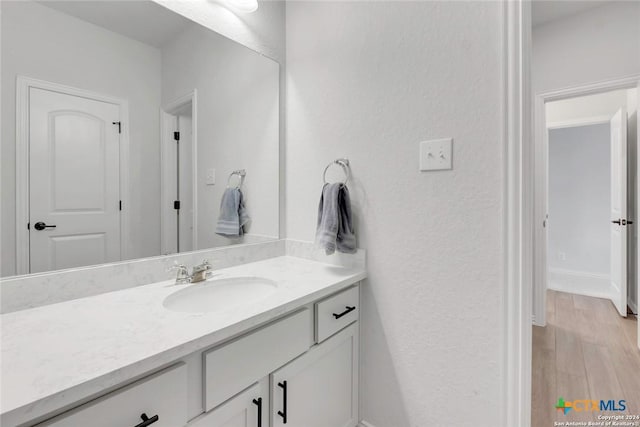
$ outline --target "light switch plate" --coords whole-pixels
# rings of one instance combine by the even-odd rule
[[[420,171],[449,170],[453,168],[452,157],[453,152],[452,148],[453,138],[445,138],[441,139],[438,139],[420,142],[420,158],[419,165]]]
[[[209,170],[208,168],[206,172],[205,183],[207,185],[215,185],[215,169],[211,168]]]

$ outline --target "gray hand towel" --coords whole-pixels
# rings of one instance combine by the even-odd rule
[[[354,253],[357,251],[356,242],[352,221],[352,214],[349,193],[347,187],[341,183],[325,184],[323,188],[318,210],[318,218],[316,234],[316,244],[325,249],[325,253],[328,255],[332,254],[337,250],[344,253]]]
[[[245,227],[250,219],[244,204],[243,194],[239,188],[227,188],[223,194],[220,206],[220,212],[215,231],[218,234],[227,237],[237,237],[242,236],[245,232]]]

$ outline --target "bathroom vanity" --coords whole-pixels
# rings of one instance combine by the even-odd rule
[[[296,426],[304,427],[353,426],[358,425],[358,355],[359,281],[366,277],[363,269],[341,267],[289,256],[283,256],[216,271],[210,281],[182,286],[167,281],[15,312],[3,315],[2,384],[2,426],[129,426],[133,427]],[[195,301],[214,288],[235,280],[233,287],[247,279],[273,282],[273,289],[255,298],[238,299],[231,292],[216,295],[222,299],[231,297],[229,306],[215,305],[215,311],[203,312],[184,304],[177,308],[169,302],[179,293],[193,294]],[[239,292],[251,292],[251,285],[238,287]]]

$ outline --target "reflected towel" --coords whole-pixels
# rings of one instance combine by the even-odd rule
[[[349,193],[347,187],[342,183],[336,183],[332,184],[325,184],[322,190],[318,211],[318,217],[316,235],[316,244],[324,249],[327,255],[333,254],[336,251],[346,253],[354,253],[357,251],[356,242],[352,221],[352,214]]]
[[[222,197],[220,207],[220,212],[215,231],[218,234],[227,237],[237,237],[241,236],[246,232],[245,228],[250,219],[244,204],[244,199],[241,190],[237,188],[227,188]]]

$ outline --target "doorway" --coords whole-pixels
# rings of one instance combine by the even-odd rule
[[[166,105],[161,112],[161,174],[163,182],[161,200],[162,205],[161,230],[162,254],[169,254],[190,251],[197,249],[197,221],[195,213],[197,212],[197,188],[193,185],[197,180],[197,127],[196,92],[195,90]]]
[[[624,414],[639,413],[640,391],[637,386],[640,381],[640,343],[637,319],[638,262],[636,225],[638,144],[637,123],[638,88],[635,79],[600,84],[594,87],[572,89],[541,95],[536,99],[535,182],[535,204],[534,322],[532,350],[532,386],[531,413],[533,426],[551,425],[558,420],[557,407],[578,399],[598,400],[620,395],[625,407],[617,409]],[[560,414],[562,420],[581,422],[596,421],[599,412],[573,410],[572,415]]]
[[[17,192],[27,196],[17,199],[16,213],[19,226],[17,232],[18,274],[25,274],[120,261],[126,251],[124,235],[128,223],[123,212],[128,206],[124,189],[128,184],[127,163],[127,106],[125,101],[79,89],[19,76],[17,82],[17,128],[16,142]]]
[[[637,314],[637,232],[634,224],[637,201],[637,107],[638,91],[635,82],[612,82],[600,85],[599,90],[570,90],[538,96],[535,150],[535,247],[533,317],[535,325],[542,326],[546,324],[546,290],[550,289],[610,299],[622,317],[626,316],[628,305]]]

